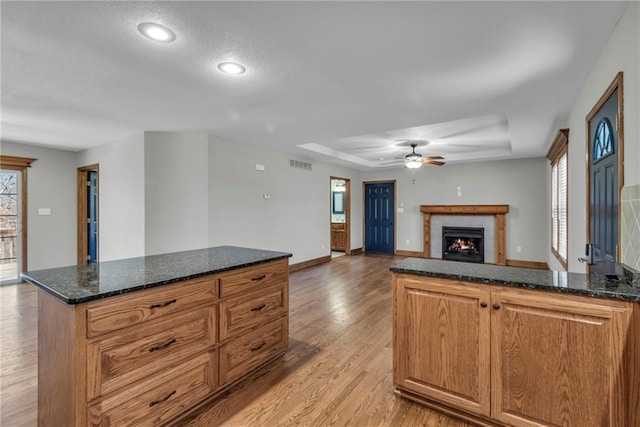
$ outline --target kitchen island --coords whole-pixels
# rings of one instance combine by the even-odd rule
[[[394,296],[394,381],[396,394],[479,425],[492,426],[546,426],[565,425],[588,426],[640,426],[640,274],[620,266],[616,276],[600,276],[428,259],[409,258],[392,265]]]
[[[164,424],[182,418],[193,408],[213,399],[252,372],[285,352],[288,345],[288,253],[227,246],[28,272],[20,277],[38,287],[38,424],[73,426],[100,425]]]

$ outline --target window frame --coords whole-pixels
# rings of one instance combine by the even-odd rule
[[[546,156],[550,162],[552,178],[551,195],[551,252],[566,271],[568,268],[568,230],[569,226],[568,221],[568,195],[569,191],[568,176],[568,145],[569,129],[560,129],[557,133]],[[560,174],[560,164],[563,157],[565,165],[564,170],[565,174],[564,181],[565,184],[563,205],[559,199],[562,193],[558,187],[562,181],[558,175]],[[564,239],[561,239],[561,230],[562,218],[566,226]],[[563,256],[559,250],[563,243],[567,253]],[[561,210],[564,204],[564,211]],[[555,241],[558,245],[553,245]],[[555,187],[554,182],[558,184]]]

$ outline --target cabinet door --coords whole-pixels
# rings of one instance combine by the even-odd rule
[[[490,310],[487,306],[490,299],[490,293],[482,288],[468,286],[460,282],[435,279],[415,280],[403,275],[395,279],[394,320],[394,383],[399,387],[476,414],[489,415],[490,409],[490,331]]]
[[[625,404],[622,339],[625,328],[626,308],[574,296],[552,295],[531,291],[525,294],[518,290],[492,292],[492,417],[514,426],[624,426]]]

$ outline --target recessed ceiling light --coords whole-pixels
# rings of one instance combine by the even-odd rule
[[[237,75],[242,74],[246,72],[246,68],[242,65],[237,63],[231,62],[223,62],[218,65],[218,69],[224,73]]]
[[[146,22],[138,25],[138,30],[146,37],[155,41],[167,43],[173,42],[176,38],[176,34],[168,28],[163,26],[159,24]]]

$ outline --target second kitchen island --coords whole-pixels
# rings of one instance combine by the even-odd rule
[[[394,381],[396,394],[481,426],[609,426],[624,427],[640,425],[640,276],[635,272],[621,270],[617,277],[610,277],[428,259],[409,258],[392,265],[394,296]]]
[[[28,272],[21,277],[38,288],[38,424],[42,426],[131,425],[135,424],[160,425],[179,419],[195,407],[215,397],[256,369],[284,353],[288,345],[288,253],[227,246]]]

